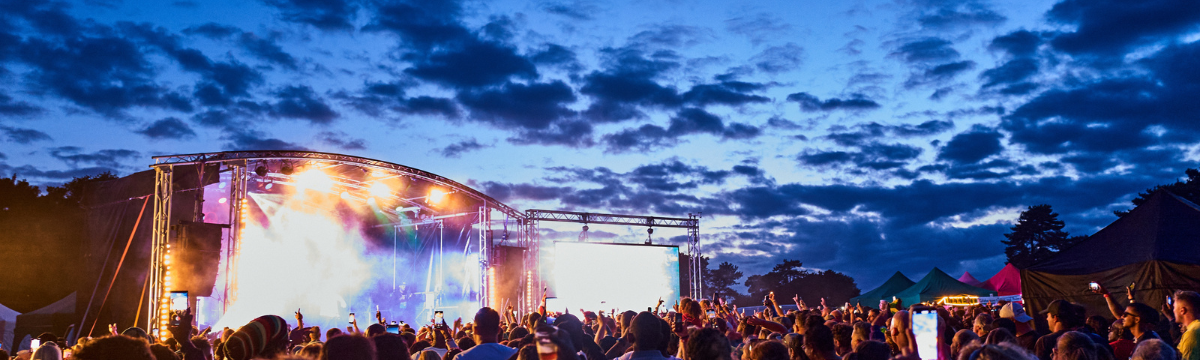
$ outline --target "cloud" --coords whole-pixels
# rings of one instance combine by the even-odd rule
[[[574,20],[583,21],[593,20],[596,13],[600,11],[596,5],[590,2],[577,0],[569,3],[563,2],[546,2],[541,4],[541,9],[546,12],[566,17]]]
[[[721,118],[698,108],[684,108],[676,113],[671,119],[668,128],[650,124],[643,125],[637,128],[626,129],[616,133],[603,136],[602,141],[606,146],[606,151],[612,153],[618,153],[630,151],[647,151],[651,149],[670,146],[676,143],[678,138],[687,135],[705,133],[720,137],[722,139],[743,139],[754,138],[761,134],[760,128],[741,123],[731,123],[726,125]]]
[[[857,111],[862,110],[871,110],[880,107],[878,103],[872,100],[867,99],[861,94],[852,94],[850,98],[846,99],[831,98],[824,101],[819,100],[817,97],[806,92],[801,92],[788,95],[787,101],[796,102],[800,103],[800,108],[805,111],[822,111],[845,110]]]
[[[579,71],[582,67],[579,63],[574,51],[560,45],[554,44],[546,44],[544,49],[538,51],[532,54],[529,58],[532,62],[539,65],[554,66],[573,72]]]
[[[49,141],[53,139],[50,136],[44,132],[33,129],[4,126],[0,125],[0,131],[4,132],[6,138],[11,142],[21,144],[30,144],[39,141]]]
[[[401,47],[427,52],[437,45],[453,45],[475,40],[471,32],[461,24],[459,17],[462,11],[459,2],[444,0],[410,2],[404,1],[388,3],[377,8],[374,12],[371,21],[361,29],[368,32],[383,31],[396,34],[404,41]]]
[[[1132,3],[1117,1],[1096,1],[1064,0],[1054,5],[1045,16],[1052,21],[1076,26],[1076,31],[1058,34],[1049,42],[1057,49],[1074,55],[1097,56],[1116,56],[1124,54],[1136,47],[1170,39],[1174,36],[1196,29],[1200,21],[1200,4],[1193,2],[1183,2],[1168,0],[1155,0]]]
[[[941,148],[938,156],[938,160],[945,160],[960,164],[971,164],[976,163],[990,156],[998,154],[1004,149],[1000,141],[1004,136],[994,129],[990,129],[985,127],[975,126],[971,130],[955,135],[945,146]]]
[[[366,140],[359,138],[354,138],[342,131],[323,131],[317,134],[317,139],[321,142],[345,150],[362,150],[366,149]]]
[[[345,31],[353,29],[353,22],[358,6],[352,0],[263,0],[266,4],[279,10],[281,18],[286,21],[310,25],[322,30],[331,31]]]
[[[771,13],[767,13],[763,12],[752,15],[742,16],[732,18],[725,20],[726,30],[730,32],[750,39],[751,44],[756,46],[771,39],[784,34],[791,30],[791,25]]]
[[[275,91],[276,102],[271,107],[271,114],[278,117],[308,120],[311,124],[328,125],[340,115],[335,111],[313,92],[312,88],[307,86],[287,86]]]
[[[753,56],[749,61],[760,71],[771,74],[776,74],[791,71],[798,70],[802,64],[805,53],[803,48],[794,43],[790,42],[783,45],[768,47],[761,52]]]
[[[912,64],[945,62],[946,61],[955,60],[960,56],[959,52],[951,47],[952,43],[944,39],[933,37],[927,37],[913,40],[903,44],[891,52],[890,56],[897,57],[906,62]]]
[[[1017,30],[993,39],[989,46],[992,49],[1002,50],[1015,57],[1024,57],[1033,55],[1037,50],[1042,41],[1039,35],[1027,30]]]
[[[45,110],[40,107],[24,101],[16,101],[10,96],[0,91],[0,116],[22,117],[34,115],[42,113]],[[0,74],[3,73],[2,68],[0,68]]]
[[[656,25],[652,29],[642,31],[633,35],[628,41],[632,46],[651,47],[657,47],[676,48],[693,46],[710,40],[715,37],[710,30],[700,27],[681,25]]]
[[[448,145],[439,152],[442,156],[449,158],[459,158],[464,153],[478,150],[489,147],[489,145],[480,144],[475,138],[469,138],[471,139],[464,140]]]
[[[855,125],[852,131],[832,131],[825,137],[842,146],[860,146],[868,143],[872,140],[885,137],[903,138],[935,135],[951,129],[955,126],[952,121],[930,120],[919,124],[886,125],[875,122]]]
[[[975,26],[998,26],[1008,19],[1004,16],[979,3],[965,1],[967,2],[946,1],[937,9],[926,12],[917,18],[918,22],[922,27],[935,30],[961,28]]]
[[[547,129],[551,124],[574,116],[575,112],[564,106],[575,101],[576,98],[572,89],[560,80],[548,83],[534,83],[527,85],[516,83],[507,83],[501,87],[487,90],[461,92],[456,98],[465,107],[471,110],[470,119],[491,124],[502,129]]]
[[[951,62],[937,65],[920,72],[915,73],[905,82],[905,86],[909,88],[930,84],[939,84],[951,80],[960,73],[973,69],[976,64],[974,61],[967,60],[965,61]]]
[[[405,73],[409,74],[417,78],[445,85],[456,89],[463,88],[473,88],[504,83],[511,78],[535,79],[539,76],[535,65],[527,59],[517,54],[514,48],[496,43],[475,41],[470,41],[461,47],[436,51],[425,58],[417,60],[411,68],[405,69]]]
[[[273,40],[261,38],[252,33],[247,32],[241,34],[238,41],[240,46],[254,56],[266,61],[295,71],[298,67],[295,59],[291,55],[286,52]]]
[[[208,22],[197,26],[193,26],[183,29],[182,33],[189,35],[198,35],[213,39],[223,39],[228,38],[234,35],[242,33],[242,30],[233,26],[224,25],[212,22]]]
[[[589,122],[581,120],[566,120],[553,123],[546,129],[522,129],[515,135],[507,139],[511,143],[521,145],[539,144],[544,145],[559,145],[577,148],[590,147],[594,145],[593,135],[593,127]]]
[[[81,148],[73,146],[62,146],[64,147],[50,148],[50,156],[61,161],[73,168],[78,168],[82,165],[91,165],[108,168],[120,168],[122,161],[138,159],[141,153],[133,150],[123,149],[109,149],[101,150],[91,153],[83,153]]]
[[[222,138],[228,141],[222,146],[226,150],[243,150],[247,151],[254,150],[295,150],[308,151],[309,149],[294,143],[289,142],[275,138],[269,138],[267,134],[259,131],[249,130],[228,134]]]
[[[763,103],[770,102],[770,99],[764,96],[747,94],[750,92],[761,90],[767,87],[761,84],[733,81],[727,81],[715,84],[702,84],[693,86],[690,90],[681,95],[684,102],[702,107],[707,105],[718,104],[733,106],[737,106],[752,103]]]
[[[185,123],[179,119],[174,117],[167,117],[153,122],[146,127],[135,132],[152,139],[173,139],[177,140],[195,138],[197,134]]]
[[[860,151],[819,151],[802,153],[796,158],[803,164],[813,166],[832,166],[851,165],[855,167],[876,170],[886,170],[898,168],[906,165],[908,161],[920,156],[922,149],[902,144],[890,144],[872,143],[859,145]]]

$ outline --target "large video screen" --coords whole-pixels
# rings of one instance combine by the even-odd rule
[[[590,311],[615,309],[640,311],[648,307],[653,307],[660,298],[668,305],[672,304],[680,297],[679,250],[677,246],[661,246],[564,242],[556,242],[555,247],[553,275],[555,279],[553,295],[558,298],[549,303],[553,306],[549,311],[563,311],[567,309],[574,313],[581,309]]]

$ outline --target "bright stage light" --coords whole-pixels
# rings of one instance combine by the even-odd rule
[[[351,198],[351,197],[349,193],[345,191],[344,191],[340,193],[340,198],[343,200],[349,201]]]
[[[385,184],[381,181],[376,181],[371,184],[369,188],[369,192],[372,196],[379,197],[386,197],[391,195],[391,189]]]
[[[319,169],[312,169],[296,175],[295,179],[298,187],[327,192],[331,191],[334,184],[334,180]]]
[[[555,294],[557,298],[554,308],[546,309],[550,311],[561,311],[565,308],[592,310],[617,308],[624,309],[637,309],[654,305],[661,297],[667,304],[676,301],[680,295],[679,256],[678,247],[564,242],[556,242],[554,252]],[[615,260],[620,266],[611,266]],[[596,269],[606,269],[602,273]]]
[[[227,198],[226,198],[223,197],[218,200],[218,203],[223,204],[227,202]]]
[[[428,197],[426,198],[426,202],[430,204],[439,204],[444,201],[448,193],[440,188],[435,188],[430,190]]]

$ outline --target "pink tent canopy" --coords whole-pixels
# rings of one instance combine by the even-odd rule
[[[1007,264],[1004,268],[991,278],[984,282],[981,287],[997,291],[999,296],[1018,295],[1022,294],[1020,270],[1015,267],[1011,264]]]
[[[974,286],[979,287],[984,283],[980,281],[975,278],[968,272],[963,272],[965,273],[956,280]],[[994,290],[993,288],[988,290]]]

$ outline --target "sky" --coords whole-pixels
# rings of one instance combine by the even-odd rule
[[[23,0],[0,2],[0,172],[47,186],[109,170],[121,176],[146,169],[154,155],[257,149],[305,149],[374,158],[430,171],[470,185],[514,207],[672,216],[702,213],[701,247],[715,262],[734,262],[748,275],[763,273],[784,259],[797,259],[810,269],[830,269],[852,275],[866,291],[898,270],[916,279],[936,266],[956,276],[967,270],[983,280],[1004,266],[1003,235],[1026,206],[1050,203],[1073,235],[1091,234],[1110,223],[1140,190],[1179,179],[1200,157],[1200,2],[1081,0],[688,1],[666,0],[611,1],[303,0],[224,1]],[[643,230],[611,227],[593,230],[591,238],[635,242],[645,237]],[[665,230],[655,235],[660,242],[679,243],[682,235]]]

